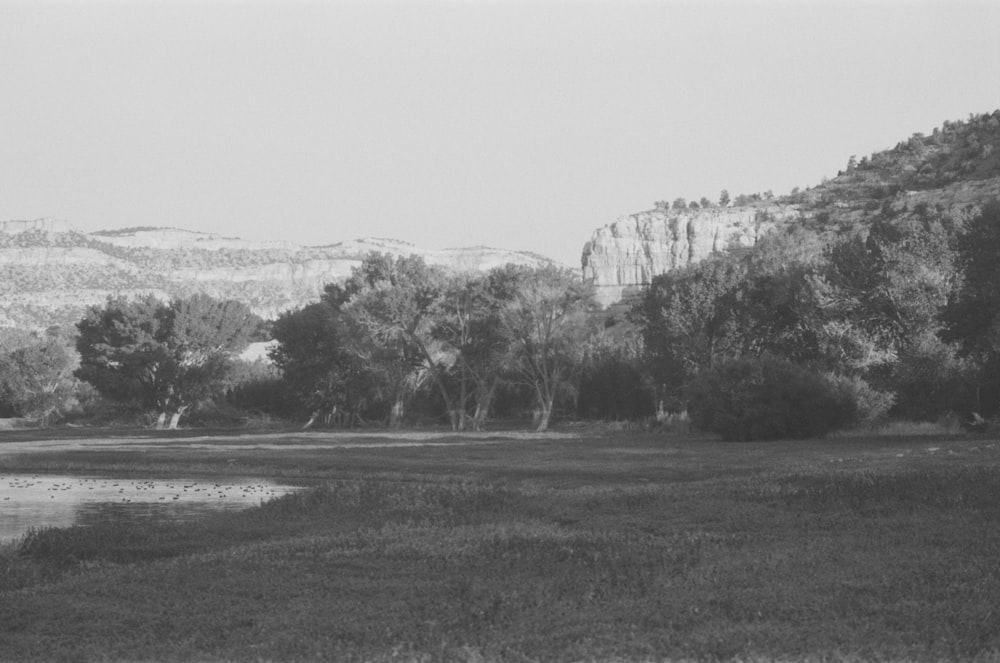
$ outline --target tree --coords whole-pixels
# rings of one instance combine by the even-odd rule
[[[474,401],[474,411],[471,419],[473,428],[481,429],[488,414],[498,382],[506,344],[500,325],[502,309],[510,300],[514,292],[512,285],[517,279],[517,268],[512,265],[492,269],[487,275],[460,274],[452,277],[444,290],[433,335],[454,353],[453,377],[458,383],[456,402],[459,413],[458,430],[464,430],[468,416],[468,405],[470,398]]]
[[[746,275],[746,265],[730,256],[713,256],[699,263],[655,277],[632,309],[631,317],[640,327],[649,359],[650,369],[661,390],[660,396],[679,403],[683,385],[700,370],[710,368],[718,359],[738,356],[741,345],[732,297]]]
[[[684,210],[687,206],[685,199],[681,197],[679,197],[674,200],[673,205],[673,209],[678,210]]]
[[[552,266],[521,270],[517,288],[501,315],[501,324],[509,346],[509,361],[513,370],[534,392],[537,405],[537,432],[545,431],[548,427],[556,398],[571,381],[579,366],[584,341],[587,336],[587,314],[595,305],[591,285],[583,283],[570,271]]]
[[[176,428],[181,417],[191,407],[219,393],[233,356],[246,347],[250,335],[261,322],[245,305],[234,301],[220,301],[201,294],[164,303],[151,296],[144,299],[109,298],[104,307],[91,306],[78,324],[77,348],[82,362],[74,375],[91,384],[105,397],[159,413],[158,426],[163,427],[170,416],[169,427]]]
[[[940,329],[939,315],[954,288],[955,274],[954,257],[949,248],[949,229],[927,213],[909,217],[876,219],[865,234],[860,234],[833,245],[827,250],[824,277],[831,287],[826,316],[851,332],[864,352],[857,357],[859,369],[887,385],[892,366],[907,349],[928,333],[936,334]]]
[[[730,195],[727,189],[722,189],[720,195],[719,200],[719,204],[722,208],[728,206],[731,201]]]
[[[43,338],[35,337],[9,351],[0,351],[0,407],[4,406],[14,415],[38,420],[44,423],[56,416],[72,402],[75,384],[72,375],[75,366],[76,358],[66,346],[63,340],[52,334],[48,334]]]
[[[992,201],[984,206],[978,215],[968,221],[965,228],[955,242],[957,262],[961,276],[957,289],[945,308],[942,317],[944,322],[943,339],[957,343],[963,356],[973,361],[981,369],[977,387],[976,410],[986,416],[1000,412],[1000,262],[997,258],[1000,253],[1000,201]]]
[[[515,290],[505,275],[511,268],[500,268],[487,275],[462,274],[448,277],[441,269],[427,266],[419,256],[400,257],[372,252],[343,284],[327,284],[321,302],[281,317],[274,327],[279,345],[273,355],[293,389],[316,411],[348,408],[352,414],[373,403],[387,404],[389,426],[400,427],[408,404],[424,385],[432,382],[454,429],[464,429],[468,422],[470,402],[476,404],[471,425],[479,427],[485,418],[496,386],[505,340],[500,332],[499,311]]]
[[[1000,268],[1000,261],[996,260],[1000,252],[1000,201],[993,201],[985,206],[980,213],[969,221],[961,235],[956,239],[957,259],[961,274],[960,284],[944,315],[947,327],[946,336],[959,342],[963,352],[967,355],[978,357],[980,361],[1000,350]]]
[[[358,418],[361,409],[376,389],[369,370],[360,361],[365,352],[359,346],[363,342],[351,320],[332,304],[325,300],[282,315],[274,322],[273,336],[278,343],[270,352],[271,359],[280,370],[284,382],[300,404],[309,411],[309,419],[304,427],[308,428],[323,415],[331,419],[339,413],[345,413],[350,424]]]
[[[973,411],[981,412],[980,404],[975,403],[975,366],[968,358],[959,357],[955,345],[946,343],[932,330],[927,330],[901,350],[898,360],[894,363],[891,376],[891,384],[896,393],[896,406],[893,414],[910,420],[933,421],[950,412],[963,412],[968,415]]]
[[[821,276],[818,264],[821,246],[818,236],[798,226],[793,226],[783,232],[767,234],[746,255],[733,255],[726,259],[741,261],[745,275],[731,292],[725,295],[722,304],[732,308],[736,338],[740,348],[739,354],[758,357],[766,353],[798,362],[815,362],[820,356],[819,346],[820,330],[824,322],[822,302],[829,288]]]
[[[395,349],[397,389],[390,417],[393,426],[401,424],[405,394],[420,381],[420,372],[430,377],[442,398],[453,428],[457,429],[461,418],[457,403],[444,376],[455,361],[454,354],[434,337],[433,333],[446,278],[441,268],[427,266],[420,256],[393,257],[389,254],[373,254],[368,255],[348,281],[347,290],[352,293],[345,309],[378,345]]]
[[[823,317],[819,301],[827,289],[813,266],[805,263],[793,262],[777,265],[760,265],[758,260],[751,260],[746,279],[729,299],[732,303],[742,355],[759,356],[768,353],[798,362],[814,362],[820,358],[820,340]]]
[[[656,409],[656,394],[646,367],[646,361],[641,335],[636,325],[611,313],[600,312],[602,319],[586,341],[577,392],[577,412],[580,417],[616,420],[635,420],[654,415]]]

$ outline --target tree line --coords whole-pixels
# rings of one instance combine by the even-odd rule
[[[480,429],[496,409],[519,416],[531,411],[536,430],[546,430],[556,409],[566,409],[576,396],[581,363],[594,323],[596,310],[591,288],[569,271],[552,266],[530,268],[507,265],[486,273],[454,274],[425,263],[421,257],[371,253],[343,284],[328,284],[319,301],[265,323],[244,304],[200,295],[163,302],[152,296],[136,299],[112,298],[87,310],[68,346],[67,339],[27,337],[0,362],[0,400],[7,414],[47,419],[80,407],[85,400],[118,414],[151,417],[158,428],[176,428],[183,416],[233,407],[316,423],[352,425],[384,423],[393,428],[421,419],[446,422],[455,430]],[[252,338],[274,338],[270,355],[273,365],[249,365],[236,359]],[[23,374],[45,375],[58,389],[45,402],[34,387],[28,395]]]
[[[839,237],[825,237],[802,225],[767,237],[752,250],[724,253],[692,266],[656,277],[633,308],[633,316],[641,328],[650,369],[660,393],[678,408],[688,408],[697,424],[735,438],[759,437],[762,426],[768,436],[813,434],[860,419],[875,419],[889,415],[906,419],[933,420],[952,412],[967,417],[994,417],[1000,408],[1000,226],[1000,204],[993,202],[962,217],[920,204],[913,211],[885,207],[863,227]],[[788,431],[769,428],[774,421],[786,421]]]
[[[0,341],[0,415],[55,419],[75,407],[109,404],[145,415],[161,427],[176,427],[183,416],[214,410],[253,411],[319,425],[442,423],[455,430],[482,429],[488,420],[532,417],[534,430],[545,430],[557,414],[584,419],[643,419],[659,411],[689,412],[694,424],[734,439],[810,436],[847,424],[884,418],[934,419],[953,413],[983,421],[1000,413],[1000,201],[954,215],[922,204],[911,210],[885,206],[862,227],[819,230],[805,223],[768,236],[752,249],[735,250],[657,277],[634,299],[603,311],[596,308],[591,287],[570,271],[551,266],[532,268],[509,265],[483,273],[449,273],[414,256],[368,255],[345,282],[327,285],[320,300],[265,323],[242,304],[201,295],[170,301],[113,298],[89,309],[70,338],[55,332]],[[270,365],[245,365],[235,358],[251,339],[274,339]]]
[[[508,400],[529,400],[535,413],[535,430],[546,430],[561,396],[572,391],[595,305],[592,292],[571,272],[551,266],[529,268],[507,265],[483,274],[451,274],[427,264],[418,256],[399,257],[371,253],[343,284],[329,284],[319,302],[280,316],[272,331],[278,344],[270,356],[281,370],[283,383],[311,410],[310,418],[337,416],[349,424],[385,418],[391,428],[402,425],[409,405],[422,402],[424,409],[442,410],[453,430],[480,429],[502,394]]]

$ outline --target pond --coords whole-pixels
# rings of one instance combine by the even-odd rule
[[[300,488],[278,484],[265,480],[248,478],[148,479],[36,474],[0,474],[0,543],[10,542],[23,536],[30,528],[90,525],[113,519],[153,518],[179,521],[195,519],[209,511],[246,509]]]

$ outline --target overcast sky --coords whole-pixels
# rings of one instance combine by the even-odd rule
[[[882,2],[374,2],[196,2],[32,3],[0,1],[0,220],[56,217],[87,231],[132,226],[172,226],[255,239],[280,239],[315,245],[368,236],[402,239],[427,248],[479,245],[532,250],[574,266],[593,230],[662,199],[716,197],[722,187],[735,194],[813,186],[845,166],[852,153],[860,157],[951,120],[1000,109],[1000,1]]]

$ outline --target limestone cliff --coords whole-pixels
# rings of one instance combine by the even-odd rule
[[[103,302],[108,295],[132,296],[149,293],[163,298],[188,296],[197,292],[243,301],[265,319],[317,299],[326,283],[344,280],[370,251],[399,255],[420,254],[428,263],[459,271],[480,271],[508,263],[538,265],[549,261],[535,254],[482,247],[428,250],[394,240],[367,238],[318,247],[305,247],[286,242],[257,242],[180,229],[142,228],[80,233],[64,221],[42,220],[0,222],[0,327],[41,328],[54,324],[70,325],[81,317],[86,306]]]
[[[656,275],[694,263],[731,246],[753,246],[765,233],[795,221],[821,245],[853,233],[862,233],[883,210],[922,221],[924,208],[946,216],[950,223],[960,224],[981,205],[1000,196],[1000,109],[989,113],[971,114],[967,120],[947,122],[927,135],[917,132],[892,148],[874,152],[869,156],[849,157],[845,170],[817,185],[776,198],[758,194],[736,197],[743,206],[671,210],[659,209],[623,217],[613,224],[597,230],[584,248],[582,260],[583,277],[596,285],[601,302],[606,305],[650,282]]]
[[[633,214],[619,218],[616,222],[596,230],[584,248],[582,259],[583,278],[595,285],[600,303],[606,306],[619,300],[631,289],[639,289],[657,275],[700,261],[715,252],[738,246],[752,247],[759,238],[777,226],[799,217],[797,207],[790,205],[761,205],[757,206],[675,210],[657,209]]]

